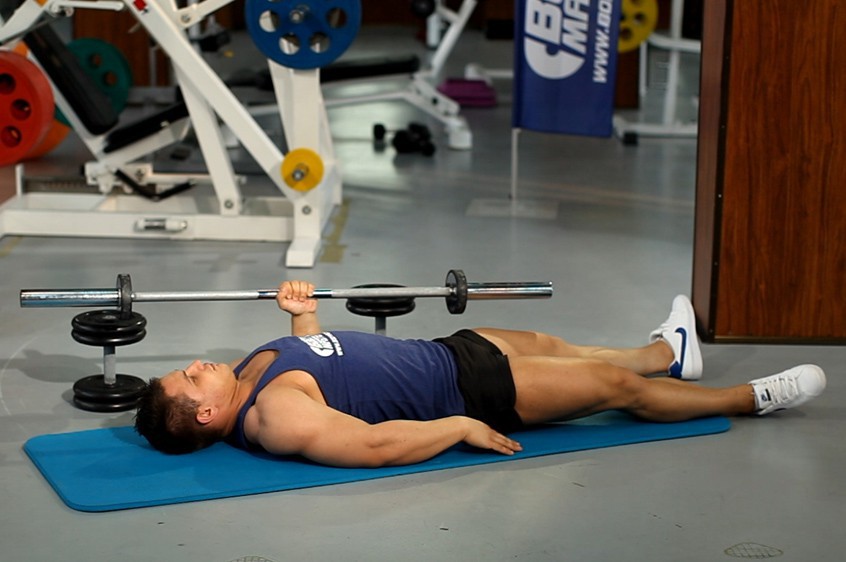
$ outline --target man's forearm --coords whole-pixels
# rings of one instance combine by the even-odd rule
[[[321,332],[319,320],[316,313],[310,312],[297,315],[291,316],[291,333],[295,336],[303,336],[317,334]]]
[[[316,462],[335,466],[350,467],[374,467],[413,464],[427,460],[457,444],[463,442],[475,447],[492,450],[510,456],[523,449],[519,443],[496,431],[481,421],[459,415],[428,421],[394,420],[371,424],[339,412],[331,413],[329,408],[323,407],[327,412],[322,423],[307,424],[307,416],[302,416],[300,425],[284,423],[281,432],[270,428],[258,442],[269,452],[279,454],[300,454]]]
[[[369,445],[377,465],[403,465],[421,462],[433,457],[454,445],[463,441],[467,433],[467,419],[462,416],[454,416],[425,422],[398,420],[385,422],[372,426],[372,438]]]

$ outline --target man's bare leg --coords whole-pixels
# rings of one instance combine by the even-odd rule
[[[531,424],[552,420],[577,418],[608,410],[624,410],[644,419],[665,422],[679,421],[713,415],[729,416],[754,413],[755,409],[755,397],[751,386],[746,384],[720,389],[708,388],[670,378],[647,379],[632,371],[601,360],[590,359],[522,356],[510,359],[517,395],[515,407],[524,423]]]
[[[540,356],[600,359],[613,365],[631,370],[640,375],[667,373],[674,377],[689,380],[698,380],[701,376],[703,365],[698,336],[696,332],[696,320],[692,305],[686,296],[680,294],[674,298],[669,316],[661,325],[650,333],[648,346],[634,348],[616,348],[574,345],[560,338],[542,333],[480,328],[475,331],[495,344],[509,357]]]
[[[643,378],[632,371],[600,360],[589,359],[523,356],[510,359],[516,391],[515,408],[524,423],[531,424],[555,420],[577,418],[608,410],[623,410],[646,420],[662,422],[681,421],[715,415],[731,416],[752,414],[765,415],[776,411],[797,407],[820,395],[826,387],[826,378],[822,369],[814,365],[800,365],[776,374],[726,388],[710,388],[672,378]]]
[[[506,330],[491,328],[478,328],[473,331],[489,340],[511,359],[519,357],[539,356],[565,358],[596,359],[630,370],[640,375],[644,375],[665,372],[674,359],[673,351],[667,343],[660,341],[638,348],[611,348],[596,346],[587,346],[572,344],[558,337],[538,332]]]

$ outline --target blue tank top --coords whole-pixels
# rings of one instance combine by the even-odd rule
[[[305,371],[315,378],[328,406],[373,424],[389,420],[402,419],[424,421],[465,413],[464,401],[457,386],[457,368],[453,354],[441,343],[422,340],[401,340],[368,333],[339,331],[299,337],[289,336],[272,341],[254,350],[234,371],[238,377],[245,365],[260,351],[277,350],[278,355],[261,376],[247,401],[239,412],[230,442],[245,449],[251,447],[244,434],[244,423],[247,412],[254,404],[260,391],[269,383],[284,372],[295,370]]]

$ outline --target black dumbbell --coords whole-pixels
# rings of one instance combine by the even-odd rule
[[[425,124],[411,122],[406,129],[393,131],[392,146],[396,149],[398,153],[414,153],[418,152],[431,157],[435,152],[435,146],[432,140],[431,132]],[[378,144],[383,142],[388,131],[383,124],[375,124],[373,130],[374,138]]]
[[[416,16],[422,18],[427,18],[435,12],[436,6],[436,0],[412,0],[411,5],[412,13]]]
[[[72,338],[79,343],[103,348],[103,373],[88,376],[78,380],[73,386],[73,401],[76,406],[85,410],[97,412],[110,412],[123,411],[134,408],[137,404],[146,386],[143,380],[131,375],[115,373],[115,348],[139,342],[146,336],[146,319],[138,313],[129,311],[123,313],[119,310],[95,310],[76,315],[72,321]]]

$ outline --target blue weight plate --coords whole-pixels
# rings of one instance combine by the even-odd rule
[[[310,69],[326,66],[342,55],[351,44],[359,30],[361,19],[361,6],[359,0],[247,0],[245,4],[245,16],[248,31],[254,43],[264,55],[281,65],[297,69]]]

